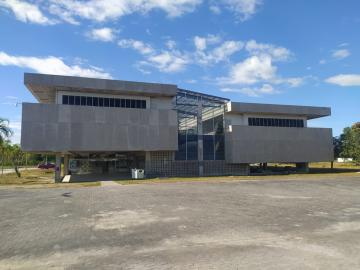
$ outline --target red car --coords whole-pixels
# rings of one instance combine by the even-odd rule
[[[38,166],[39,169],[50,169],[55,168],[55,164],[51,163],[45,163],[47,164],[43,163],[40,163]]]

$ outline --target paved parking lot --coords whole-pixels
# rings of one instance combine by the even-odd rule
[[[191,183],[90,187],[84,188],[24,189],[0,188],[0,269],[277,269],[360,269],[360,177],[338,177],[338,179],[313,179],[285,181],[274,180],[218,183]]]

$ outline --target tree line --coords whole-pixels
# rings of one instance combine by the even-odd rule
[[[13,134],[12,130],[9,126],[9,120],[2,118],[0,118],[0,163],[1,161],[0,175],[2,175],[5,168],[10,167],[14,168],[20,178],[21,175],[18,169],[19,166],[32,166],[36,165],[44,160],[44,156],[39,154],[26,153],[21,150],[20,145],[16,144],[11,144],[10,138]]]
[[[339,136],[334,138],[334,154],[335,158],[341,157],[344,158],[352,158],[356,163],[360,163],[360,122],[358,122],[349,127],[344,128],[343,133]]]

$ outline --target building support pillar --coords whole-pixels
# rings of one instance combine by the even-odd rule
[[[145,177],[147,177],[146,175],[148,175],[148,177],[151,173],[151,155],[150,151],[146,151],[145,153]]]
[[[301,163],[296,163],[296,167],[298,171],[304,172],[308,173],[309,171],[309,163],[305,162]]]
[[[202,117],[202,113],[203,105],[202,107],[202,102],[201,99],[198,105],[197,118],[198,140],[198,166],[199,172],[198,170],[199,176],[203,176],[204,175],[204,171],[203,152],[203,134]]]
[[[55,182],[60,182],[61,180],[61,154],[59,153],[56,154],[55,169]]]

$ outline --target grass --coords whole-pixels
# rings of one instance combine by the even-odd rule
[[[54,170],[47,170],[36,169],[32,170],[25,170],[21,171],[21,176],[20,178],[14,173],[5,174],[0,177],[0,185],[26,186],[43,187],[65,187],[88,186],[99,186],[101,182],[95,182],[73,183],[54,183]]]

